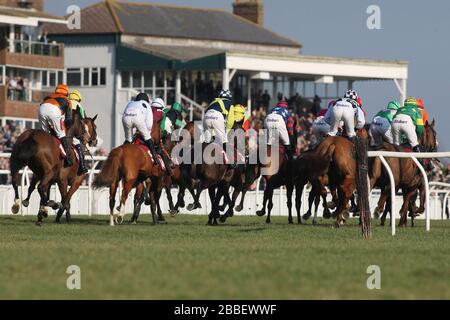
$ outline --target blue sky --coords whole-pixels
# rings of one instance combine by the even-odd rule
[[[450,129],[450,82],[449,78],[450,68],[450,1],[432,0],[425,1],[415,0],[343,0],[339,1],[329,0],[265,0],[265,27],[299,41],[304,45],[303,54],[346,57],[404,60],[409,61],[408,95],[422,97],[431,118],[436,118],[441,149],[450,150],[450,138],[447,142],[446,134]],[[355,87],[363,98],[365,103],[365,108],[370,116],[386,106],[390,100],[398,98],[398,93],[393,82],[356,82]],[[139,2],[151,2],[218,8],[232,10],[232,0],[159,0],[151,1],[139,0]],[[69,5],[76,4],[82,7],[99,1],[93,0],[45,0],[45,8],[48,12],[62,16]],[[367,15],[366,10],[369,5],[378,5],[381,9],[381,30],[369,30],[366,26]]]

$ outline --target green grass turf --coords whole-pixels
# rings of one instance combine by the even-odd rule
[[[140,225],[107,226],[108,216],[76,217],[71,225],[51,223],[53,217],[48,218],[42,227],[34,226],[35,217],[6,216],[0,217],[0,299],[255,299],[381,299],[450,298],[450,221],[432,221],[432,232],[426,233],[422,220],[413,228],[399,229],[397,237],[390,237],[390,227],[375,227],[373,240],[362,240],[356,219],[340,229],[331,228],[332,220],[320,221],[320,226],[304,225],[288,225],[285,217],[274,217],[272,225],[267,225],[262,217],[232,217],[224,226],[206,227],[206,216],[180,215],[174,218],[167,217],[168,224],[152,226],[148,215],[141,216]],[[66,267],[77,264],[81,269],[81,290],[67,290],[66,285]],[[369,265],[379,265],[382,273],[381,290],[368,290],[366,286],[367,275],[366,270]]]

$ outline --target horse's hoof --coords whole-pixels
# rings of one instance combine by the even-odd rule
[[[342,215],[345,220],[349,219],[350,215],[348,210],[344,210],[346,211],[343,211]]]
[[[269,224],[271,223],[271,220],[270,219],[266,219],[266,223]]]
[[[307,213],[302,216],[302,217],[304,220],[308,220],[310,217],[312,215]]]
[[[131,224],[133,225],[137,225],[137,221],[132,221]]]
[[[293,220],[291,219],[289,219],[288,222],[289,225],[292,225],[293,224]]]
[[[265,212],[261,210],[257,211],[256,212],[257,216],[261,217],[265,215]]]
[[[314,226],[318,224],[317,220],[313,220],[312,223]]]
[[[121,211],[121,207],[119,206],[120,207],[116,207],[116,209],[119,213]]]
[[[46,211],[42,211],[42,216],[43,218],[47,218],[48,216],[48,212]]]
[[[385,222],[383,220],[380,224],[380,226],[385,226]]]
[[[22,204],[24,207],[28,207],[29,205],[29,200],[24,200],[23,199]]]
[[[115,218],[115,219],[116,224],[120,224],[119,225],[123,224],[124,220],[125,219],[121,216],[119,216]]]
[[[336,208],[336,204],[335,203],[331,201],[332,202],[328,202],[327,205],[327,207],[332,210]]]
[[[42,226],[42,222],[40,221],[38,221],[34,224],[37,226]]]
[[[179,212],[179,210],[171,209],[173,210],[169,210],[169,212],[172,217],[176,216]]]
[[[18,214],[18,213],[20,209],[20,205],[18,204],[14,204],[11,209],[13,214]]]
[[[221,223],[225,223],[227,219],[227,217],[228,216],[224,215],[220,217],[219,220]]]
[[[374,216],[374,219],[379,219],[380,217],[380,213],[378,209],[375,209],[373,216]]]
[[[193,211],[195,209],[195,205],[194,204],[190,204],[187,206],[187,210],[189,211]]]
[[[241,212],[243,210],[243,206],[238,205],[236,208],[235,208],[237,212]]]
[[[60,224],[60,219],[55,219],[54,222],[56,224]]]
[[[327,210],[323,212],[323,218],[326,219],[330,219],[331,217],[331,212],[328,210]]]
[[[62,208],[64,206],[60,203],[56,203],[56,202],[50,207],[54,210],[58,210]]]
[[[152,205],[151,204],[151,203],[150,199],[146,199],[148,200],[145,200],[144,204],[148,206]]]

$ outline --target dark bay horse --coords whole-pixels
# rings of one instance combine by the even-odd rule
[[[64,166],[64,159],[61,157],[59,148],[54,136],[41,130],[26,130],[18,139],[13,149],[10,160],[10,167],[12,179],[12,183],[15,194],[15,202],[12,208],[12,213],[17,213],[20,209],[20,203],[18,189],[19,171],[27,165],[33,173],[33,177],[28,190],[28,196],[23,202],[23,206],[28,206],[31,195],[37,184],[39,183],[38,190],[41,198],[38,216],[37,225],[41,225],[43,218],[48,216],[46,207],[49,206],[55,209],[59,209],[55,222],[59,222],[61,216],[65,210],[67,222],[70,222],[70,199],[82,183],[85,175],[77,175],[79,165],[76,160],[71,167]],[[81,142],[82,146],[95,146],[97,143],[97,137],[95,121],[97,117],[82,119],[79,112],[74,112],[73,120],[73,124],[69,126],[66,133],[72,143],[71,138],[75,137]],[[49,196],[50,186],[55,183],[59,184],[58,185],[61,196],[61,203],[50,201]],[[75,159],[75,154],[71,149],[71,158]],[[66,190],[70,185],[70,191]]]

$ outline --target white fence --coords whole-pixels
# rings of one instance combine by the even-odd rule
[[[98,165],[107,158],[96,156],[85,160],[91,163],[91,169],[87,177],[87,183],[81,187],[74,195],[71,202],[71,211],[73,215],[109,214],[109,194],[108,189],[93,190],[91,186],[95,175],[99,172]],[[425,216],[418,219],[426,219],[427,231],[430,227],[430,220],[445,219],[450,195],[450,184],[435,182],[428,183],[426,179],[427,193]],[[243,211],[235,214],[242,215],[253,215],[262,206],[263,192],[258,189],[247,193]],[[14,199],[14,193],[11,185],[0,185],[0,215],[10,214]],[[274,203],[273,216],[287,216],[286,197],[285,188],[274,191]],[[36,191],[31,197],[29,208],[21,207],[20,215],[35,215],[39,208],[39,196]],[[26,167],[23,171],[21,186],[19,190],[21,200],[26,198],[31,173]],[[381,152],[370,152],[368,157],[379,157],[387,167],[384,157],[410,157],[417,155],[409,153],[405,154]],[[203,192],[201,198],[202,208],[191,212],[193,214],[206,215],[211,206],[207,192]],[[373,190],[370,196],[370,207],[372,211],[376,208],[379,195],[379,190]],[[309,190],[303,192],[301,215],[307,212]],[[60,196],[55,185],[50,192],[51,199],[59,200]],[[131,198],[135,195],[132,191],[126,206],[126,212],[132,212],[132,204]],[[403,200],[400,195],[395,195],[393,199],[392,208],[396,208],[396,203]],[[450,157],[450,153],[433,153],[431,157]],[[161,201],[163,213],[168,211],[167,201]],[[187,191],[186,196],[186,204],[193,200]],[[143,207],[143,214],[150,213],[149,207]],[[321,204],[317,215],[321,218],[323,211]],[[9,154],[0,153],[0,158],[9,158]],[[177,189],[172,189],[172,194],[176,201]],[[420,154],[418,157],[429,158],[431,154]],[[0,174],[9,174],[9,170],[0,170]],[[392,225],[392,233],[395,234],[395,219]],[[117,194],[117,204],[120,196],[120,188]],[[294,206],[293,214],[296,215]],[[50,214],[56,213],[50,210]]]

